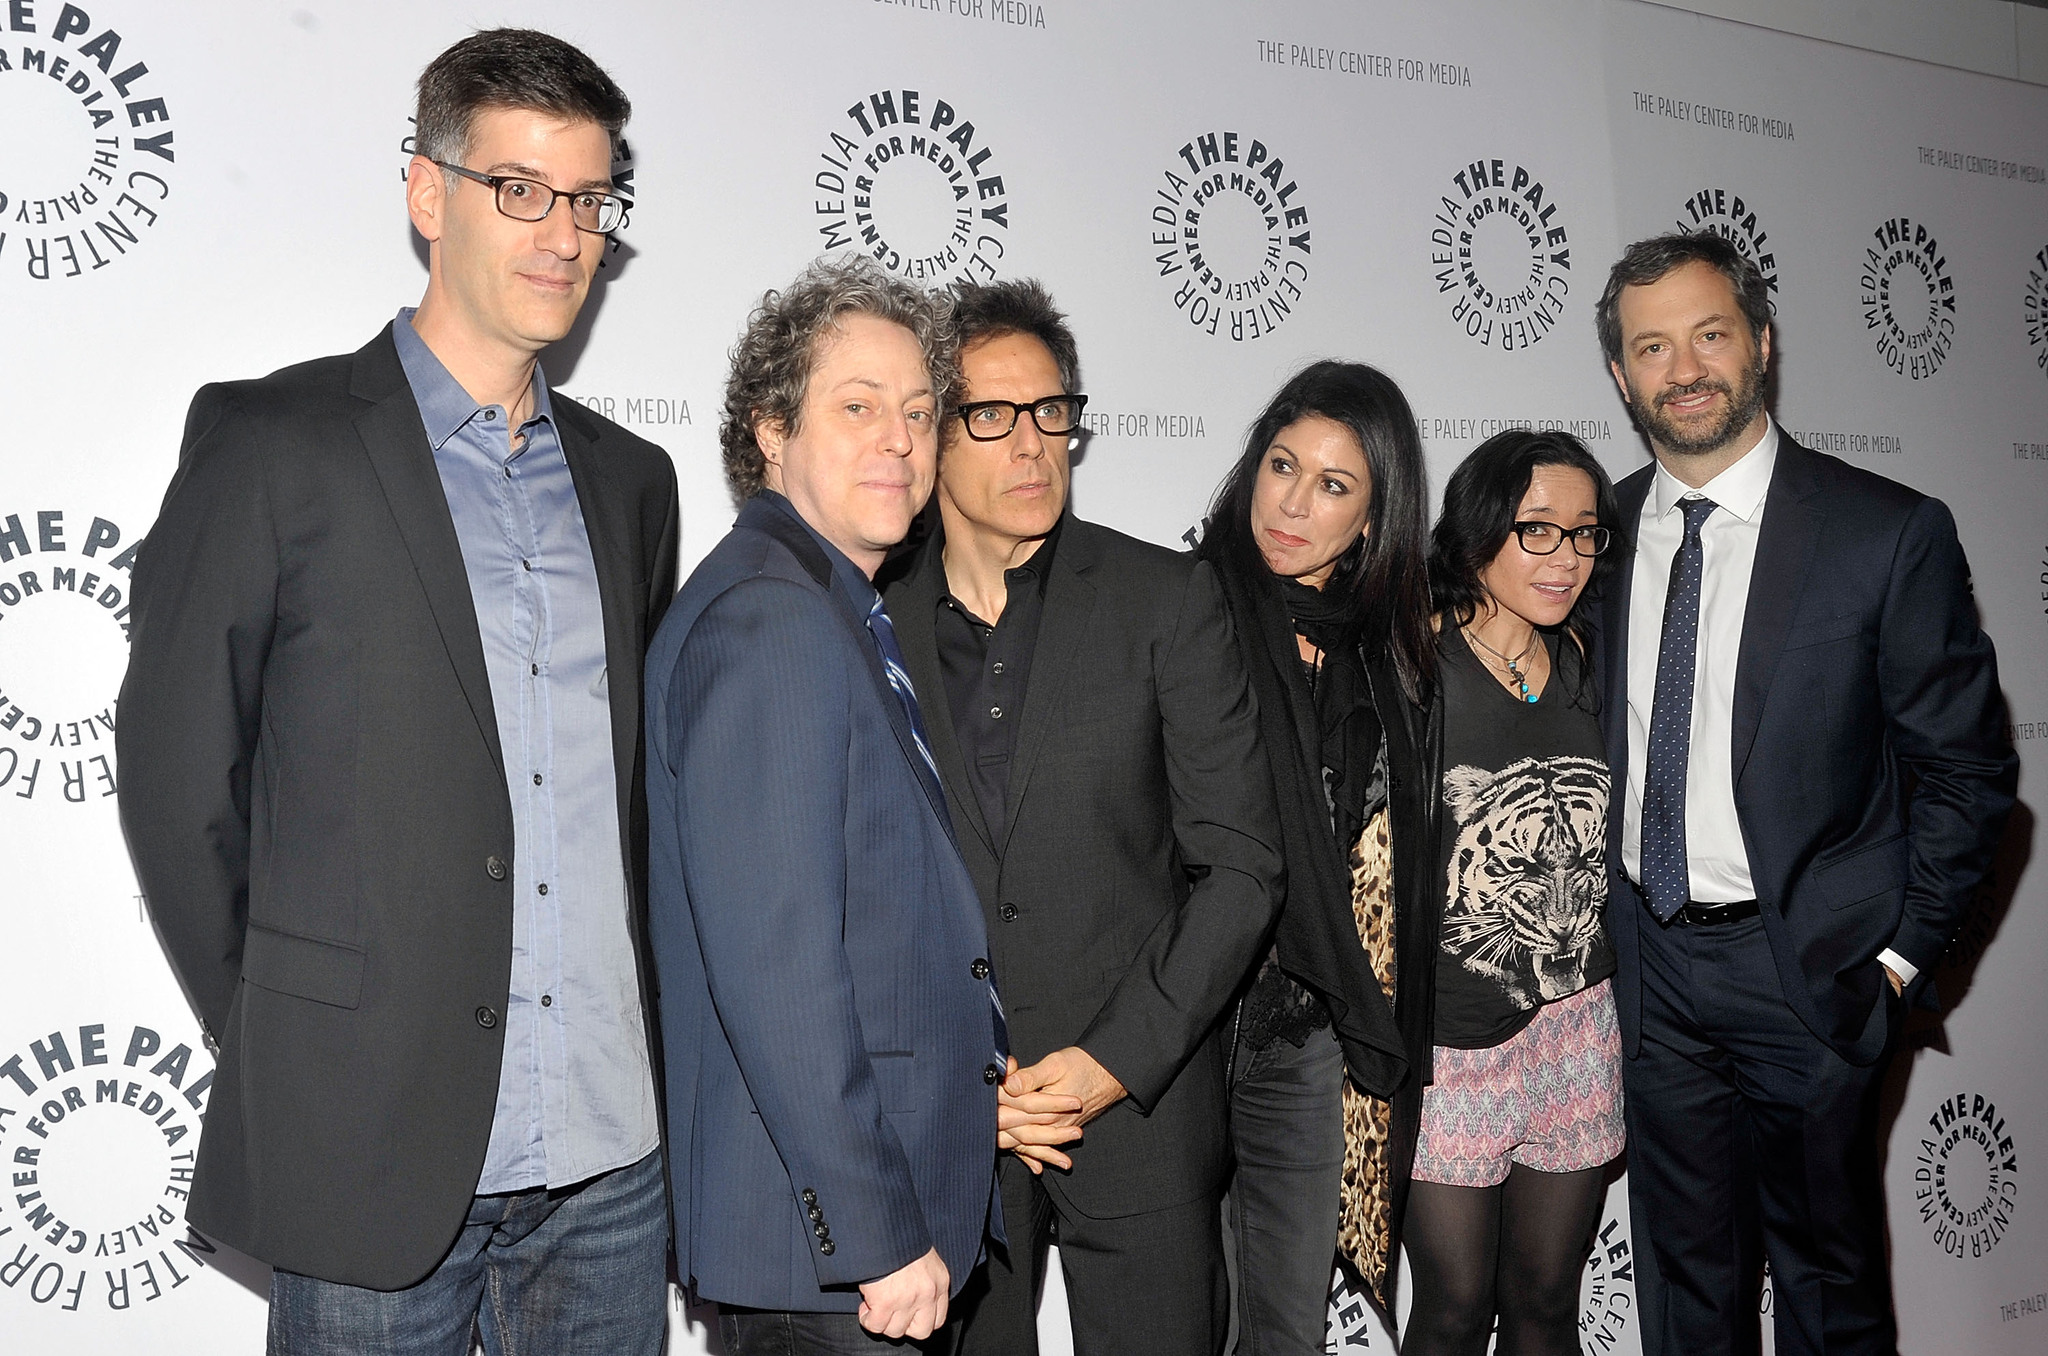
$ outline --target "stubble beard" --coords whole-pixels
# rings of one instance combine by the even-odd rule
[[[1755,418],[1764,407],[1765,365],[1760,354],[1737,387],[1708,377],[1684,387],[1669,388],[1653,395],[1631,386],[1631,402],[1638,422],[1658,450],[1684,457],[1706,456],[1725,450]],[[1663,413],[1663,401],[1712,390],[1724,393],[1729,398],[1724,417],[1702,431],[1692,432]]]

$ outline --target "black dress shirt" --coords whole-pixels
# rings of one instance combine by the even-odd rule
[[[1004,572],[1006,600],[1000,619],[992,624],[978,617],[948,591],[940,595],[935,620],[935,640],[956,737],[967,766],[972,790],[993,836],[999,844],[1006,819],[1008,774],[1044,606],[1047,576],[1059,532],[1057,524],[1027,561]]]

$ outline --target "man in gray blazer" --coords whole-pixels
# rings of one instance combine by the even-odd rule
[[[956,848],[919,705],[871,576],[927,498],[934,479],[938,420],[958,376],[949,320],[923,292],[859,257],[817,266],[762,302],[735,351],[721,435],[729,478],[745,502],[735,526],[691,575],[654,641],[648,663],[653,932],[662,992],[677,1267],[701,1298],[718,1301],[728,1354],[882,1351],[878,1338],[928,1338],[1001,1223],[993,1195],[997,1089],[1008,1049],[973,884]]]
[[[549,391],[536,356],[571,328],[622,206],[609,176],[628,100],[587,55],[543,33],[497,29],[458,42],[423,73],[406,204],[430,254],[426,296],[358,352],[202,390],[193,402],[176,476],[136,564],[131,664],[120,700],[121,807],[136,868],[169,957],[219,1055],[188,1215],[203,1232],[273,1264],[271,1350],[467,1354],[476,1322],[494,1349],[655,1353],[665,1337],[665,1230],[641,930],[645,832],[638,763],[641,657],[674,580],[678,508],[673,468],[662,451]]]

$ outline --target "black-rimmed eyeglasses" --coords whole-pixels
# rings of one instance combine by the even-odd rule
[[[1555,523],[1532,521],[1515,521],[1512,526],[1525,553],[1542,556],[1554,554],[1566,539],[1570,539],[1576,554],[1582,557],[1596,557],[1608,548],[1612,539],[1612,532],[1606,526],[1588,525],[1567,529]]]
[[[572,223],[579,229],[590,233],[609,234],[621,225],[626,211],[625,201],[618,196],[597,190],[561,191],[529,178],[483,174],[449,162],[434,161],[445,170],[493,188],[497,209],[508,218],[525,222],[540,222],[549,216],[557,199],[569,199]]]
[[[969,437],[978,441],[996,441],[1008,436],[1015,428],[1020,415],[1028,413],[1040,433],[1047,436],[1071,434],[1078,429],[1087,397],[1079,394],[1062,394],[1027,404],[1001,400],[967,402],[958,407],[956,413],[963,421]]]

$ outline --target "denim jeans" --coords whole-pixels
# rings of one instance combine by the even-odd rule
[[[1342,1050],[1330,1028],[1310,1033],[1303,1048],[1279,1038],[1257,1052],[1239,1046],[1229,1104],[1236,1163],[1224,1214],[1235,1246],[1237,1356],[1322,1356],[1339,1225],[1339,1194],[1344,1150],[1341,1091],[1345,1075]]]
[[[541,1189],[477,1197],[448,1255],[427,1278],[401,1291],[383,1292],[277,1271],[273,1272],[267,1351],[273,1356],[469,1356],[474,1329],[490,1356],[567,1356],[601,1352],[608,1356],[660,1356],[667,1331],[667,1207],[659,1148],[634,1164],[562,1190]]]

